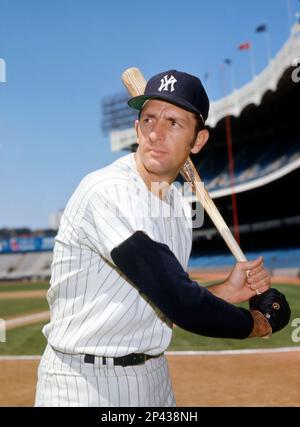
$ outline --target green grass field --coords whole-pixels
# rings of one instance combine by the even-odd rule
[[[45,289],[45,290],[49,288],[49,282],[34,282],[36,283],[28,282],[0,282],[0,294],[1,296],[1,292],[15,291],[36,290],[41,290]]]
[[[28,313],[35,313],[45,311],[49,309],[48,303],[45,298],[34,298],[32,299],[0,299],[0,318],[5,319],[20,316],[24,314],[25,315]]]
[[[7,331],[5,343],[0,343],[0,356],[9,355],[41,355],[46,345],[46,340],[41,331],[45,323],[39,323],[25,327],[21,327]]]
[[[227,350],[236,349],[271,348],[299,346],[299,343],[294,343],[291,338],[293,330],[290,323],[285,329],[275,334],[269,340],[253,338],[244,340],[221,339],[209,338],[189,333],[175,326],[171,344],[168,350],[178,350],[183,351],[191,350],[195,351],[206,350]],[[6,339],[6,343],[0,343],[0,355],[38,355],[42,353],[45,346],[46,342],[41,332],[44,323],[40,323],[7,331]],[[47,309],[47,303],[45,299],[37,298],[39,299],[19,300],[0,300],[0,314],[2,306],[3,312],[9,313],[10,318],[14,315],[24,314],[35,311],[43,311]],[[290,304],[292,312],[291,321],[295,318],[300,318],[300,286],[276,285],[276,288],[285,294]],[[1,301],[5,302],[1,307]],[[5,318],[1,313],[0,317]]]

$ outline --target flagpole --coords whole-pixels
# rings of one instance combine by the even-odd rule
[[[232,60],[228,58],[226,58],[224,62],[226,64],[230,67],[230,76],[232,89],[232,93],[236,88],[236,76],[235,71],[234,64]]]
[[[254,54],[253,49],[253,43],[251,42],[249,51],[250,63],[252,75],[253,80],[254,79],[256,75],[256,70]]]
[[[254,52],[252,51],[253,47],[253,43],[248,41],[247,43],[242,44],[239,46],[238,47],[239,50],[248,50],[249,54],[250,64],[250,68],[252,76],[252,79],[254,79],[256,75],[256,68],[255,63]]]
[[[269,31],[267,29],[266,34],[266,45],[267,57],[268,63],[270,63],[272,59],[272,55],[271,42],[271,36]]]
[[[236,88],[236,76],[234,64],[233,62],[231,65],[231,74],[232,88],[234,92]]]

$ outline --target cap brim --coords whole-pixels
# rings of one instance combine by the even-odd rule
[[[128,101],[128,105],[132,108],[137,110],[141,110],[145,102],[150,99],[155,99],[162,100],[180,107],[191,112],[195,113],[203,118],[203,115],[189,103],[186,101],[174,96],[173,95],[171,100],[169,95],[165,95],[165,97],[162,93],[162,95],[140,95],[132,98]]]

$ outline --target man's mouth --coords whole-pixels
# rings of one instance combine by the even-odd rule
[[[167,152],[162,150],[151,148],[148,150],[147,151],[154,155],[163,155],[167,154]]]

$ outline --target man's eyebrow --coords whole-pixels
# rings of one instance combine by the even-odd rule
[[[155,113],[154,113],[150,111],[151,112],[146,111],[142,111],[141,114],[141,116],[146,116],[151,118],[155,117]]]
[[[178,115],[171,113],[173,114],[171,114],[166,117],[167,119],[167,120],[180,122],[183,123],[187,123],[187,120],[184,118],[180,116],[176,116]]]
[[[166,120],[171,121],[176,121],[183,124],[187,124],[188,123],[186,118],[180,116],[173,112],[171,112],[165,116]],[[151,111],[143,110],[141,113],[140,117],[154,118],[157,117],[157,113],[156,115],[155,112]]]

